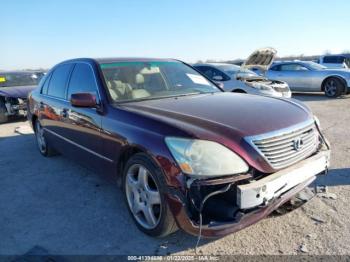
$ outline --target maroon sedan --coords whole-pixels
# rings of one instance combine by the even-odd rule
[[[49,71],[36,90],[30,94],[28,119],[34,128],[39,149],[42,155],[47,156],[59,152],[103,174],[112,175],[123,189],[129,211],[139,229],[152,236],[164,236],[173,232],[179,227],[192,234],[201,234],[208,237],[221,236],[234,232],[252,224],[265,217],[291,199],[313,182],[317,175],[325,173],[329,164],[329,146],[320,132],[317,120],[306,107],[297,101],[244,94],[225,93],[213,83],[187,64],[176,60],[162,59],[131,59],[111,58],[107,59],[76,59],[62,62]]]

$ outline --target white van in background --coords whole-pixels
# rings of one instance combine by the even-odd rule
[[[318,63],[329,68],[335,68],[339,69],[342,68],[346,69],[350,69],[350,54],[346,54],[342,55],[329,55],[321,56],[318,61]]]

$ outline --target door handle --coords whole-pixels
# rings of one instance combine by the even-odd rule
[[[61,113],[61,117],[66,118],[68,117],[68,109],[64,108],[65,109],[62,109]]]

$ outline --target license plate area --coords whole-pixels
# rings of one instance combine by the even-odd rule
[[[268,203],[269,201],[278,197],[285,192],[303,182],[325,171],[329,164],[329,153],[327,154],[319,154],[291,167],[282,170],[267,176],[259,180],[251,182],[252,183],[237,186],[237,205],[242,209],[247,209]]]

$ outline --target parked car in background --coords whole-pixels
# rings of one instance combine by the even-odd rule
[[[41,79],[44,75],[44,71],[0,71],[0,123],[6,122],[10,116],[17,116],[26,114],[26,103],[27,97],[30,91],[34,90]]]
[[[350,54],[344,54],[342,55],[329,55],[321,56],[318,61],[318,63],[328,68],[345,69],[350,69]]]
[[[125,200],[131,216],[140,230],[152,236],[164,236],[173,232],[179,227],[192,234],[201,234],[208,237],[221,236],[240,230],[260,220],[285,203],[294,198],[328,168],[330,149],[319,129],[317,120],[306,106],[295,100],[224,92],[213,83],[188,65],[172,59],[116,58],[100,59],[76,59],[63,62],[51,69],[37,89],[30,93],[28,119],[34,129],[39,151],[44,156],[51,156],[56,150],[71,159],[97,170],[100,174],[113,176],[113,181],[118,181],[123,189]],[[308,198],[304,195],[303,201],[299,202],[304,203]]]
[[[272,62],[276,52],[275,50],[270,48],[268,49],[260,49],[256,51],[240,66],[223,63],[210,63],[194,64],[193,66],[199,71],[212,80],[221,83],[222,83],[224,91],[262,95],[290,98],[291,94],[288,84],[282,81],[272,80],[258,74],[248,69],[253,67],[263,70],[267,70],[269,66]]]
[[[287,82],[291,90],[291,91],[304,92],[324,92],[327,97],[337,97],[350,91],[350,70],[342,69],[329,69],[317,63],[306,61],[285,61],[283,62],[276,62],[271,66],[266,75],[269,78]]]

